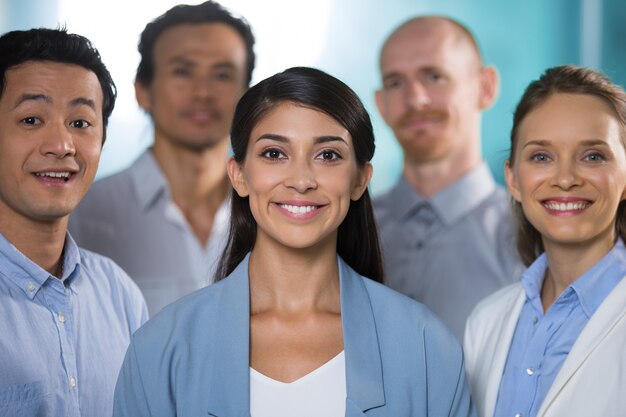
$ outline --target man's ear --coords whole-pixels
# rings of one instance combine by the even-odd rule
[[[479,107],[481,110],[485,110],[494,104],[499,92],[499,78],[497,70],[492,66],[488,66],[480,69],[480,90]]]
[[[379,113],[385,122],[386,124],[387,122],[386,113],[385,108],[382,89],[380,89],[375,91],[375,102]]]
[[[243,173],[242,167],[232,156],[227,163],[227,172],[232,185],[235,190],[240,197],[247,197],[249,194],[247,184],[245,177]]]
[[[517,202],[521,202],[521,194],[518,186],[513,168],[510,166],[510,162],[508,159],[505,163],[505,179],[508,190],[511,195]]]
[[[142,109],[149,113],[150,113],[152,105],[151,104],[151,96],[148,87],[138,80],[135,80],[134,86],[135,88],[135,95],[137,102]]]
[[[359,199],[364,193],[368,186],[370,181],[373,174],[373,168],[372,163],[368,162],[362,167],[358,167],[357,179],[354,184],[352,188],[351,196],[351,200],[355,201]]]

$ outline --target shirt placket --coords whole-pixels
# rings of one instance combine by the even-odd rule
[[[79,383],[78,379],[76,350],[75,350],[73,334],[73,318],[71,306],[71,290],[64,285],[61,281],[55,278],[50,278],[47,283],[44,294],[49,308],[52,314],[59,338],[61,355],[62,367],[59,367],[59,388],[65,390],[68,394],[69,401],[64,415],[72,417],[80,417],[79,398]]]

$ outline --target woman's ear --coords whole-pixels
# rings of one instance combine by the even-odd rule
[[[516,201],[521,203],[521,194],[518,187],[516,177],[513,169],[510,165],[510,160],[505,161],[505,178],[507,187],[510,193]]]
[[[232,185],[235,190],[240,197],[247,197],[249,194],[246,180],[243,172],[242,167],[232,156],[228,162],[227,167],[227,171]]]
[[[364,193],[368,186],[372,176],[373,172],[373,167],[371,163],[367,162],[364,166],[357,169],[357,178],[352,188],[351,196],[351,200],[355,201],[359,199]]]

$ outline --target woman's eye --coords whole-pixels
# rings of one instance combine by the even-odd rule
[[[543,153],[536,153],[531,156],[531,160],[533,161],[540,162],[547,162],[550,160],[549,156]]]
[[[335,151],[331,150],[324,150],[318,155],[318,159],[321,159],[325,161],[333,161],[339,159],[341,159],[341,155]]]
[[[586,155],[584,159],[591,162],[602,162],[606,160],[602,154],[596,152],[594,153],[593,153]]]
[[[267,149],[269,150],[265,150],[262,154],[263,157],[270,159],[280,159],[284,157],[283,153],[279,150],[275,149]]]

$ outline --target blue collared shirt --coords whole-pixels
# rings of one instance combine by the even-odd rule
[[[532,417],[536,416],[551,386],[576,340],[594,313],[613,289],[626,274],[626,249],[622,241],[618,240],[617,244],[605,257],[566,288],[544,315],[540,294],[547,267],[547,258],[544,252],[522,275],[522,285],[526,294],[525,304],[522,308],[511,344],[501,381],[494,416],[498,417],[511,417],[515,416]]]
[[[375,199],[374,205],[385,262],[385,283],[392,288],[426,305],[462,340],[466,319],[479,301],[502,287],[519,280],[523,268],[515,250],[508,194],[495,183],[487,165],[483,163],[472,170],[453,184],[429,198],[419,195],[403,177],[395,188],[388,193]]]
[[[111,416],[115,382],[132,333],[147,320],[147,309],[140,291],[122,270],[109,259],[78,248],[68,233],[65,244],[62,279],[57,279],[25,256],[0,234],[0,416],[49,416]]]

